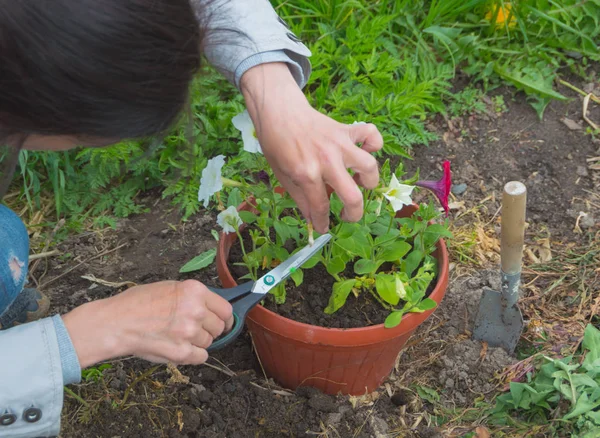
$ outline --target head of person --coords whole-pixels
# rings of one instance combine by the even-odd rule
[[[16,150],[23,148],[32,149],[62,150],[77,146],[101,146],[115,143],[123,139],[145,137],[162,133],[174,123],[187,102],[189,85],[200,65],[200,45],[203,35],[189,0],[73,0],[27,1],[0,0],[0,144]]]

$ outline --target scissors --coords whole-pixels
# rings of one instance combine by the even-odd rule
[[[312,246],[306,246],[273,269],[268,272],[256,281],[247,282],[232,288],[225,289],[221,289],[209,287],[209,290],[219,295],[223,298],[232,303],[234,321],[233,328],[225,335],[219,338],[208,347],[207,351],[210,352],[218,350],[229,344],[237,338],[241,332],[244,326],[244,322],[249,311],[264,298],[270,290],[285,280],[323,247],[331,238],[331,234],[324,234],[315,240]]]

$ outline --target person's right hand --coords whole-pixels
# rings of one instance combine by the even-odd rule
[[[118,295],[102,300],[87,303],[64,315],[63,319],[75,347],[82,369],[101,361],[121,356],[134,355],[155,362],[171,362],[177,364],[200,364],[206,361],[208,354],[206,350],[213,340],[232,327],[233,321],[231,304],[216,294],[212,293],[202,284],[194,280],[187,280],[182,282],[166,281],[134,287]]]

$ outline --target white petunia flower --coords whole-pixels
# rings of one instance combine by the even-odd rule
[[[383,194],[385,198],[389,200],[394,210],[395,211],[399,211],[404,205],[408,205],[412,204],[411,194],[415,186],[400,184],[396,176],[392,174],[392,179],[388,187],[388,191]]]
[[[400,299],[405,299],[407,294],[406,293],[405,287],[403,281],[399,278],[398,274],[395,278],[395,286],[396,292]]]
[[[243,149],[248,152],[255,153],[262,153],[262,149],[257,137],[256,131],[252,121],[247,110],[233,117],[232,124],[242,133]]]
[[[220,213],[217,217],[217,224],[222,227],[223,231],[226,233],[235,233],[239,227],[243,222],[235,206],[230,206],[225,210]]]
[[[203,170],[198,193],[198,201],[204,203],[204,207],[208,206],[211,196],[223,189],[221,170],[225,163],[225,158],[223,155],[219,155],[209,160],[206,166]]]

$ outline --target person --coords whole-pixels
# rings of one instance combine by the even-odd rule
[[[126,139],[161,135],[175,122],[188,100],[189,85],[198,70],[202,54],[242,92],[264,153],[276,176],[317,231],[324,232],[328,227],[329,208],[326,185],[331,186],[344,202],[344,219],[358,221],[362,214],[362,197],[357,184],[372,188],[378,183],[377,163],[371,153],[382,147],[383,139],[373,124],[344,125],[312,109],[302,91],[310,75],[309,51],[265,0],[105,0],[101,2],[86,0],[20,1],[0,0],[0,144],[4,144],[4,174],[0,174],[0,197],[5,190],[16,165],[18,150],[63,150],[77,146],[102,147]],[[80,382],[81,369],[112,358],[133,355],[152,361],[180,364],[200,364],[207,360],[207,346],[232,325],[232,306],[197,281],[164,281],[134,287],[109,298],[87,303],[63,315],[46,316],[50,303],[42,292],[26,287],[29,248],[27,230],[16,214],[0,204],[0,420],[0,437],[42,437],[59,435],[64,385]]]

